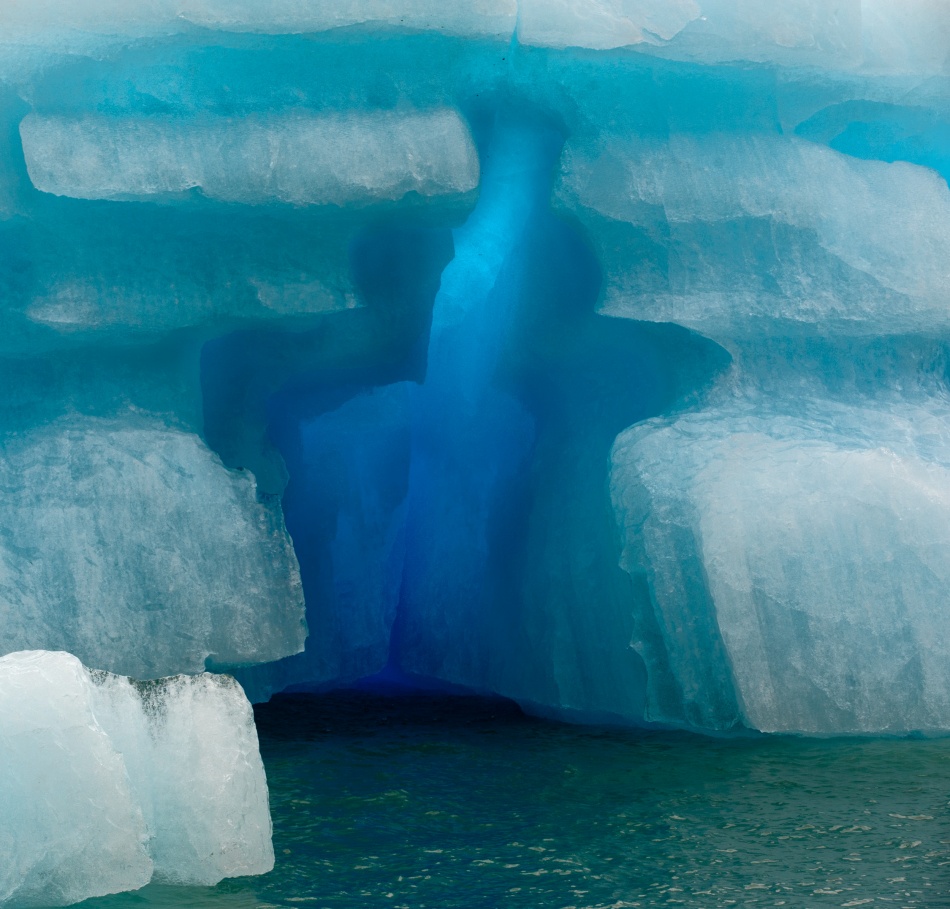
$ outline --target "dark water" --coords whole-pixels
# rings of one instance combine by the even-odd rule
[[[139,893],[88,901],[84,909],[166,909],[170,907],[253,909],[257,907],[507,907],[511,909],[663,907],[950,907],[950,741],[749,739],[713,740],[695,736],[571,727],[527,718],[506,703],[436,696],[388,699],[362,692],[322,696],[284,695],[256,711],[271,790],[278,867],[268,876],[222,882],[217,888],[147,888]]]

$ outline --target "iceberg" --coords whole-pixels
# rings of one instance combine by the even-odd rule
[[[39,0],[0,4],[0,624],[0,906],[63,905],[156,882],[198,885],[267,871],[274,862],[264,773],[249,704],[280,692],[355,685],[442,686],[510,697],[532,713],[581,723],[653,724],[709,733],[950,734],[950,345],[950,9],[946,0],[465,0]]]
[[[5,770],[0,780],[0,808],[5,819],[0,838],[4,861],[0,869],[0,906],[13,907],[64,905],[92,897],[142,887],[152,879],[209,885],[229,876],[264,873],[274,865],[267,788],[249,703],[236,683],[225,676],[182,676],[143,683],[83,667],[75,657],[62,652],[26,651],[0,656],[0,752]]]
[[[0,645],[0,742],[20,756],[31,717],[52,761],[74,756],[57,778],[63,815],[36,810],[37,777],[2,793],[16,819],[17,865],[0,867],[0,903],[68,902],[157,880],[206,883],[269,865],[266,799],[246,703],[227,672],[257,701],[282,690],[398,682],[506,695],[534,713],[581,722],[657,724],[724,735],[755,731],[814,734],[950,734],[947,668],[950,471],[950,11],[945,0],[787,0],[470,0],[274,0],[45,0],[0,8]],[[106,793],[90,817],[72,813],[75,794]],[[235,840],[221,840],[238,808],[249,825]],[[168,753],[180,754],[181,782],[162,776]],[[29,850],[45,837],[58,844],[47,860]],[[209,802],[188,801],[187,786],[215,794]]]

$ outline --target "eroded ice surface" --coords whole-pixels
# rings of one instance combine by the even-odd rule
[[[660,44],[672,38],[690,22],[700,16],[701,8],[695,0],[658,0],[560,0],[519,0],[518,39],[527,45],[608,49],[644,43]]]
[[[27,116],[20,125],[27,167],[33,185],[41,191],[83,199],[134,199],[180,194],[195,189],[213,200],[251,204],[274,202],[296,205],[364,203],[384,199],[398,199],[412,191],[424,196],[471,192],[478,184],[478,162],[469,133],[455,111],[442,110],[431,112],[382,112],[314,117],[306,115],[201,119],[183,123],[174,117],[88,117],[73,119]]]
[[[599,138],[590,146],[567,151],[559,194],[568,210],[579,211],[598,247],[605,274],[602,307],[607,314],[686,325],[720,340],[741,336],[795,334],[807,330],[845,335],[894,334],[942,328],[950,317],[946,289],[950,274],[946,251],[950,243],[950,191],[945,180],[929,169],[901,162],[861,161],[807,141],[771,135],[676,135],[663,142]],[[662,255],[666,268],[646,265],[631,249]]]
[[[13,906],[73,903],[93,895],[141,887],[151,879],[154,865],[145,848],[148,835],[141,807],[135,796],[123,760],[96,719],[93,708],[93,681],[79,661],[66,655],[33,653],[0,656],[0,746],[5,770],[0,779],[0,804],[5,821],[0,832],[4,861],[0,867],[0,903]]]
[[[931,730],[945,729],[948,714],[950,613],[941,606],[950,570],[950,541],[945,526],[950,497],[950,430],[945,401],[872,406],[803,399],[784,407],[746,400],[642,424],[621,434],[613,448],[613,498],[625,535],[624,568],[645,578],[650,598],[640,622],[654,634],[642,634],[636,644],[654,670],[649,713],[658,720],[688,717],[714,728],[728,723],[733,679],[738,717],[755,729],[814,733]]]
[[[234,667],[256,698],[291,684],[330,687],[381,671],[410,673],[513,697],[539,713],[727,730],[739,727],[816,732],[950,731],[942,665],[947,376],[950,299],[950,80],[947,0],[745,3],[710,0],[528,0],[224,3],[211,0],[49,2],[0,9],[0,432],[0,649],[67,648],[92,666],[141,676]]]
[[[248,0],[226,3],[216,0],[135,0],[127,3],[120,0],[86,0],[80,3],[67,3],[62,0],[42,0],[27,7],[16,3],[5,7],[0,22],[6,29],[40,37],[46,34],[68,29],[103,35],[171,34],[194,24],[205,28],[222,30],[302,33],[360,24],[417,29],[438,29],[466,35],[510,36],[516,10],[515,0],[468,0],[450,8],[433,0],[285,0],[277,0],[263,7]]]
[[[526,45],[604,49],[645,45],[658,47],[657,53],[677,59],[714,63],[744,61],[903,73],[937,73],[945,63],[948,31],[946,0],[918,0],[912,4],[891,0],[853,0],[831,4],[823,0],[790,0],[778,5],[761,0],[739,4],[725,0],[469,0],[449,5],[428,0],[280,0],[264,8],[252,2],[223,3],[219,0],[98,0],[72,4],[63,0],[44,0],[29,5],[9,4],[0,14],[5,44],[30,49],[27,66],[37,66],[44,51],[96,53],[124,38],[155,38],[194,33],[195,29],[272,34],[312,33],[353,26],[383,30],[434,31],[476,39],[485,37],[507,41],[514,34]],[[14,64],[24,65],[23,54]]]
[[[11,907],[66,905],[92,896],[139,888],[152,879],[209,885],[229,876],[264,873],[274,865],[267,788],[250,707],[235,681],[223,676],[176,677],[145,684],[84,668],[77,658],[62,652],[26,651],[0,657],[0,749],[4,770],[0,780],[0,845],[5,860],[0,865],[0,905]]]
[[[237,665],[285,656],[301,649],[306,632],[297,562],[279,511],[258,501],[252,476],[230,470],[194,435],[144,421],[127,425],[87,420],[53,424],[5,441],[0,466],[4,496],[0,550],[0,652],[29,649],[66,650],[79,656],[87,665],[141,678],[204,670],[207,661]]]

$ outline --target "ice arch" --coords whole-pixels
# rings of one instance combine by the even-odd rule
[[[374,671],[389,661],[581,717],[609,715],[723,730],[742,722],[773,729],[844,730],[946,728],[941,651],[948,611],[928,608],[946,563],[940,528],[946,443],[947,242],[945,4],[849,3],[834,17],[810,1],[783,7],[716,3],[559,5],[502,1],[457,18],[432,4],[285,4],[273,17],[199,4],[182,17],[164,2],[108,19],[109,3],[61,11],[64,30],[49,28],[56,2],[16,12],[0,48],[0,359],[10,392],[0,403],[5,485],[2,648],[68,646],[93,665],[141,674],[239,666],[258,695],[297,680],[329,685]],[[473,292],[465,329],[440,329],[450,282],[495,212],[506,225],[494,288]],[[522,143],[523,191],[488,206],[510,143],[497,119],[519,120],[539,144]],[[874,659],[868,674],[839,668],[851,652],[878,654],[883,638],[901,641],[898,662]],[[786,560],[773,511],[815,537]],[[818,475],[834,488],[821,515],[802,508]],[[307,590],[311,649],[296,658],[305,633],[301,585]],[[877,478],[866,490],[848,464]],[[836,591],[862,589],[861,605]]]
[[[563,127],[526,104],[508,101],[472,114],[482,165],[478,204],[450,236],[436,230],[376,229],[352,246],[353,272],[371,309],[376,298],[392,313],[432,307],[400,360],[376,356],[361,366],[343,366],[296,354],[305,341],[239,334],[215,343],[204,353],[206,426],[235,463],[262,446],[236,438],[263,415],[290,474],[283,506],[301,563],[311,634],[305,654],[238,675],[259,698],[290,684],[325,688],[384,671],[513,696],[530,708],[575,717],[643,718],[646,670],[628,643],[635,632],[629,577],[618,568],[619,543],[607,492],[608,451],[616,433],[709,379],[726,361],[720,350],[679,329],[610,323],[592,311],[600,289],[600,268],[576,226],[551,211],[551,188],[564,138]],[[274,388],[271,347],[296,360],[296,375]],[[235,422],[235,397],[257,401]],[[677,364],[672,350],[688,353]]]

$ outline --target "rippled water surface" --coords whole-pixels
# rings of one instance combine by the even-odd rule
[[[573,727],[526,718],[507,703],[433,696],[390,699],[364,693],[340,693],[326,696],[285,695],[256,710],[270,786],[278,866],[266,877],[227,881],[215,888],[187,889],[152,886],[138,893],[88,901],[83,909],[165,909],[169,907],[252,909],[259,907],[510,907],[514,909],[681,906],[894,907],[950,907],[950,741],[749,739],[715,740],[695,736]]]

